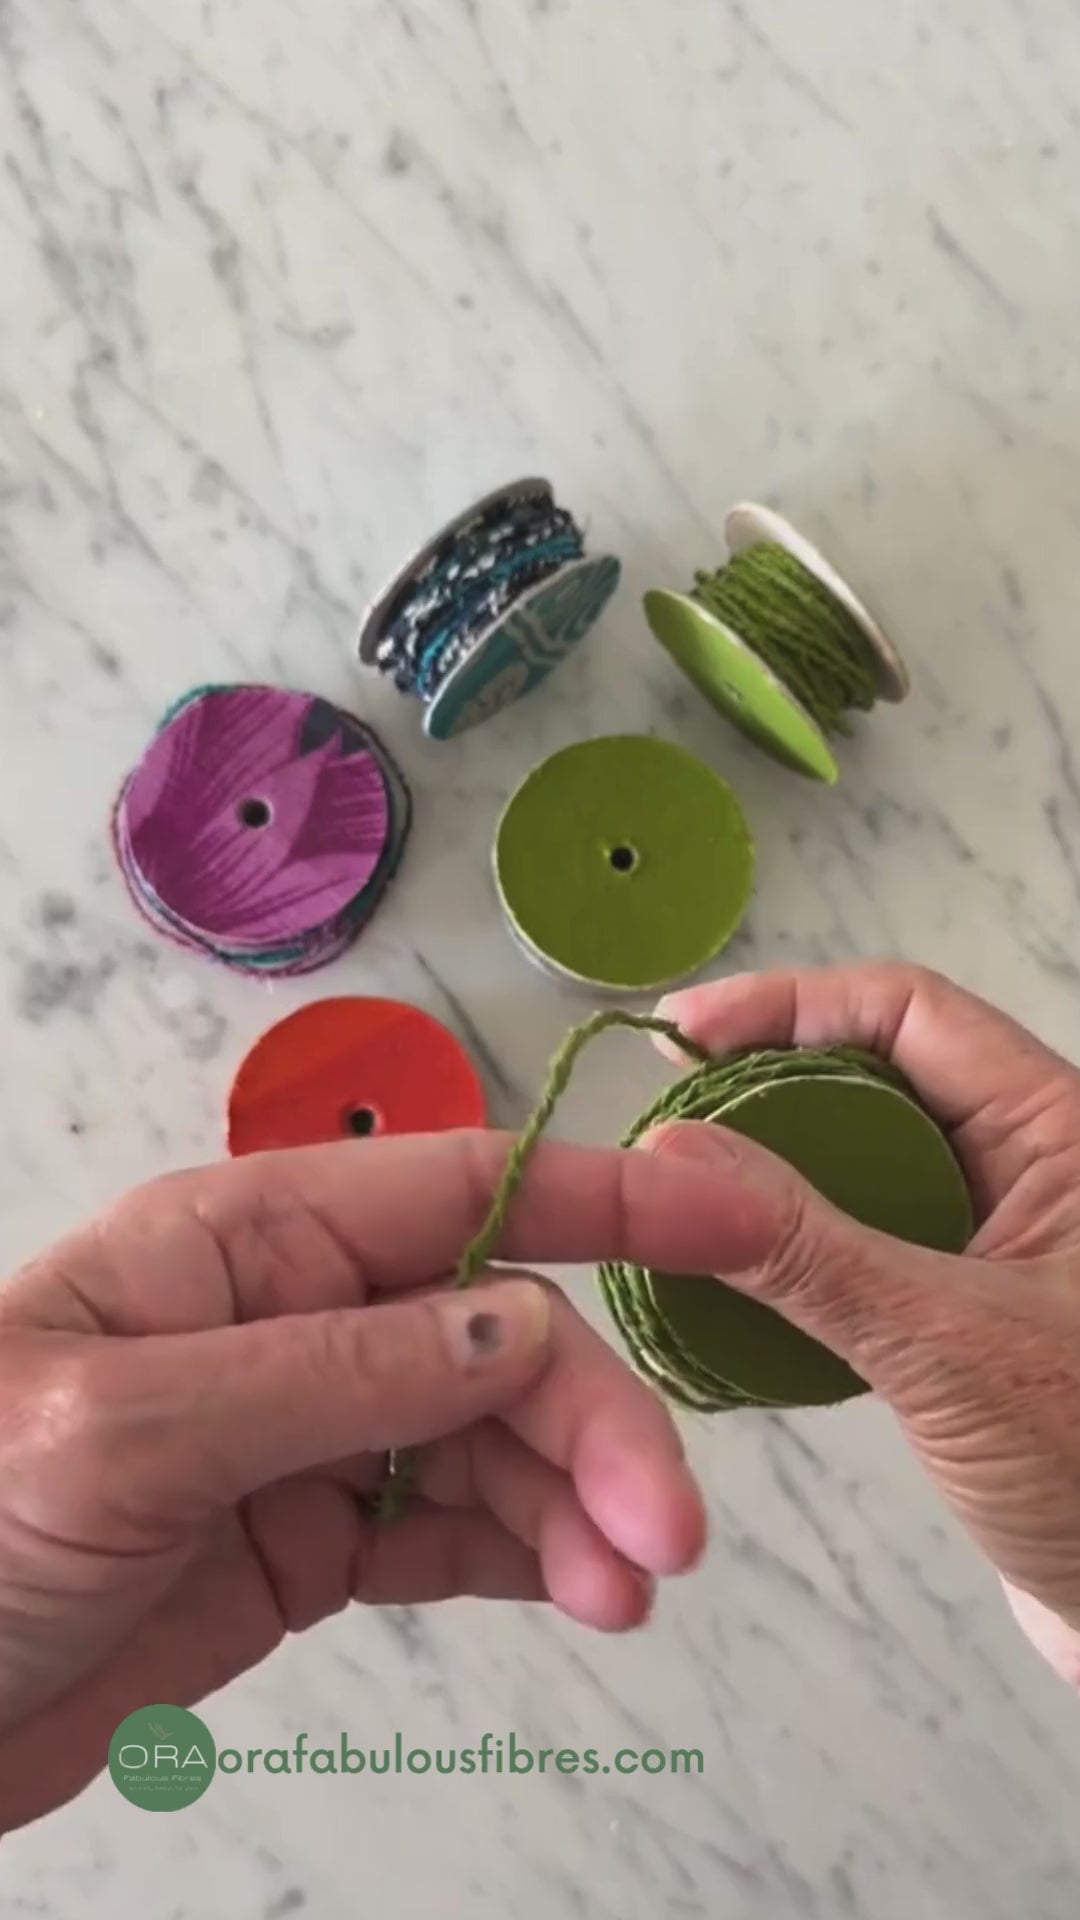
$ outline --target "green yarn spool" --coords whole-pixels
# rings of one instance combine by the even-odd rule
[[[754,865],[752,839],[735,795],[719,775],[679,745],[649,736],[609,736],[577,743],[557,752],[530,773],[507,805],[497,828],[493,858],[496,886],[510,930],[529,956],[560,977],[610,993],[654,993],[696,973],[722,950],[741,921],[752,889]]]
[[[721,1124],[778,1153],[831,1202],[863,1224],[908,1242],[944,1252],[962,1252],[975,1226],[970,1192],[950,1144],[899,1070],[872,1053],[852,1047],[757,1050],[715,1058],[664,1019],[615,1010],[596,1014],[570,1031],[552,1062],[537,1106],[512,1148],[486,1220],[459,1260],[453,1284],[466,1287],[494,1257],[513,1199],[583,1049],[607,1029],[622,1028],[662,1035],[699,1063],[694,1071],[665,1090],[631,1127],[622,1144],[629,1146],[666,1120]],[[694,1411],[717,1412],[749,1407],[792,1408],[837,1404],[868,1391],[866,1383],[830,1351],[767,1307],[711,1276],[671,1276],[619,1262],[598,1268],[600,1290],[636,1370],[675,1404]],[[382,1517],[393,1518],[411,1489],[410,1459],[400,1456],[378,1501]]]
[[[645,596],[645,610],[653,633],[704,697],[778,762],[827,784],[835,784],[840,772],[828,738],[851,733],[851,714],[871,711],[880,697],[897,702],[909,691],[906,669],[883,628],[828,561],[783,518],[767,509],[749,505],[734,509],[726,525],[732,558],[714,573],[699,572],[690,596],[655,590]]]
[[[713,573],[698,572],[693,596],[707,611],[734,628],[775,675],[796,696],[823,732],[851,735],[848,714],[852,709],[871,711],[876,701],[875,679],[867,663],[860,629],[847,611],[800,562],[779,545],[766,542],[733,556],[727,566]]]
[[[767,1147],[790,1164],[833,1204],[863,1224],[906,1241],[947,1252],[963,1251],[973,1227],[971,1203],[963,1174],[947,1141],[896,1069],[860,1049],[839,1048],[753,1052],[706,1064],[663,1094],[628,1132],[626,1146],[663,1121],[692,1120],[720,1124]],[[717,1280],[660,1274],[623,1264],[600,1268],[600,1289],[638,1369],[678,1405],[712,1413],[742,1406],[801,1407],[836,1404],[867,1390],[865,1384],[843,1361],[767,1307]]]

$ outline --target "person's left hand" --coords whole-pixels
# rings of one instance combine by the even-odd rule
[[[439,1286],[485,1215],[508,1148],[494,1133],[359,1142],[257,1157],[167,1178],[143,1189],[0,1287],[0,1831],[66,1800],[104,1765],[110,1733],[131,1710],[161,1701],[189,1705],[265,1657],[289,1631],[300,1631],[351,1602],[418,1603],[464,1594],[551,1601],[578,1621],[610,1631],[635,1627],[649,1614],[653,1578],[693,1565],[704,1545],[703,1507],[669,1414],[557,1292],[531,1279],[488,1276],[462,1293]],[[500,1258],[557,1262],[621,1257],[688,1272],[708,1270],[720,1245],[737,1256],[742,1204],[712,1169],[654,1155],[545,1146],[535,1155],[499,1250]],[[382,1525],[365,1507],[394,1447],[418,1447],[419,1499],[399,1520]]]

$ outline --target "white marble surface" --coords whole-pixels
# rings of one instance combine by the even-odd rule
[[[737,781],[760,843],[760,888],[735,964],[905,953],[951,970],[1070,1047],[1080,1006],[1080,703],[1075,637],[1079,597],[1080,23],[1073,0],[746,0],[6,0],[0,0],[0,1214],[8,1265],[140,1176],[218,1153],[223,1095],[236,1060],[271,1016],[320,991],[384,988],[415,998],[477,1040],[500,1118],[518,1118],[572,1006],[517,958],[501,931],[485,868],[494,810],[533,758],[586,732],[652,726],[694,746]],[[733,1422],[694,1432],[715,1523],[708,1567],[667,1594],[649,1634],[604,1643],[544,1616],[474,1607],[337,1621],[208,1708],[219,1739],[269,1746],[302,1728],[454,1744],[488,1728],[538,1743],[698,1745],[707,1758],[701,1781],[240,1781],[164,1824],[127,1807],[108,1784],[0,1848],[0,1911],[100,1920],[270,1920],[282,1914],[614,1919],[723,1914],[727,1920],[1066,1920],[1077,1908],[1080,1711],[1013,1635],[985,1571],[944,1523],[880,1410]],[[115,784],[167,700],[200,679],[282,677],[366,708],[398,750],[419,795],[416,841],[396,894],[358,950],[320,980],[260,991],[151,944],[111,871],[104,822]],[[716,557],[723,511],[745,494],[775,498],[846,558],[889,612],[915,668],[911,704],[862,727],[833,794],[776,774],[719,726],[647,642],[637,597]],[[401,552],[491,482],[544,469],[628,571],[605,626],[547,692],[457,746],[425,746],[412,711],[350,665],[353,616]],[[647,1050],[613,1040],[566,1104],[567,1131],[609,1139],[658,1077]]]

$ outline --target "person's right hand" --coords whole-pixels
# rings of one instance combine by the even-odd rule
[[[670,996],[659,1010],[688,1036],[719,1053],[746,1047],[854,1043],[892,1059],[950,1135],[973,1190],[979,1227],[965,1258],[953,1258],[911,1247],[852,1223],[766,1150],[715,1126],[670,1124],[648,1136],[649,1150],[710,1159],[769,1207],[772,1218],[754,1265],[723,1277],[771,1306],[847,1360],[890,1405],[945,1496],[1003,1576],[1014,1612],[1036,1645],[1066,1679],[1080,1687],[1080,1073],[1001,1013],[932,973],[897,965],[874,965],[737,977]]]

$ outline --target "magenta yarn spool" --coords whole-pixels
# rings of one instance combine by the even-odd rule
[[[160,933],[243,971],[272,975],[312,970],[341,953],[366,925],[400,859],[411,818],[405,783],[374,734],[348,713],[315,696],[262,686],[237,685],[199,689],[171,710],[124,785],[114,815],[114,843],[124,878],[139,909]]]

